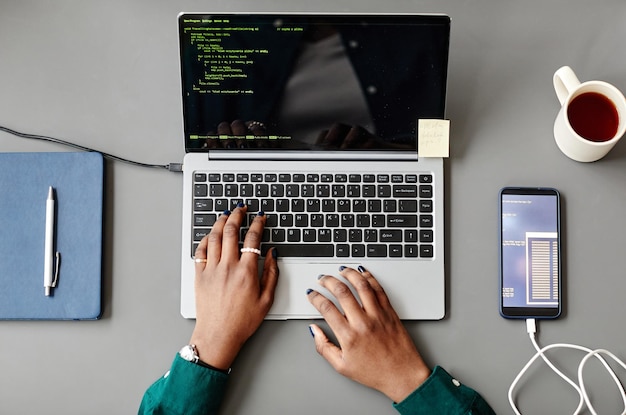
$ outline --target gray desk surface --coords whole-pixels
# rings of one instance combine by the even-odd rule
[[[541,344],[566,341],[610,349],[626,358],[624,324],[626,281],[624,246],[626,199],[626,144],[619,144],[605,159],[593,164],[574,163],[558,151],[551,134],[558,103],[551,84],[553,71],[565,64],[572,66],[582,80],[604,79],[626,91],[626,4],[623,0],[425,1],[224,1],[3,1],[0,5],[0,124],[24,131],[55,136],[140,161],[155,163],[180,162],[183,157],[176,16],[179,11],[280,10],[379,12],[445,12],[452,17],[448,110],[452,132],[451,156],[446,162],[446,210],[448,318],[437,322],[406,322],[407,327],[430,365],[441,364],[462,381],[479,390],[499,413],[510,413],[506,395],[509,384],[533,352],[522,322],[503,320],[497,313],[497,191],[505,185],[554,186],[564,196],[565,314],[560,320],[541,324]],[[96,322],[0,322],[0,413],[135,414],[144,390],[167,369],[177,350],[188,341],[194,323],[179,316],[179,256],[182,176],[108,161],[107,165],[104,318]],[[395,414],[387,398],[337,375],[315,352],[306,321],[266,322],[236,362],[223,412],[244,414],[319,413]],[[547,369],[537,365],[520,391],[519,402],[525,413],[571,414],[578,400],[574,392]],[[591,363],[588,382],[600,413],[621,411],[621,403],[607,377]],[[0,134],[0,151],[65,151],[61,147]],[[573,375],[579,356],[571,351],[555,357]]]

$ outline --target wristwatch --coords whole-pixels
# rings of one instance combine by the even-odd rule
[[[180,357],[187,361],[207,368],[216,371],[226,374],[229,374],[231,370],[230,368],[225,370],[223,369],[219,369],[204,362],[200,360],[198,354],[196,350],[196,346],[192,344],[184,346],[179,352]]]

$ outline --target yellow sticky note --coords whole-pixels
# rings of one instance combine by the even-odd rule
[[[421,157],[449,157],[449,131],[450,121],[448,120],[434,119],[420,119],[418,123],[418,155]]]

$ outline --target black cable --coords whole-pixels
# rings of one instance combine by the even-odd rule
[[[93,152],[99,152],[106,158],[117,161],[137,166],[149,168],[156,168],[165,169],[174,172],[182,172],[182,164],[178,163],[171,163],[166,165],[158,164],[151,164],[139,162],[127,159],[108,153],[100,151],[63,140],[53,137],[20,132],[0,125],[0,130],[18,137],[22,138],[46,141],[71,147],[82,151]]]

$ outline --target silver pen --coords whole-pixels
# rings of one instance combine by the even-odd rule
[[[44,284],[45,296],[50,296],[51,292],[51,289],[55,287],[57,282],[59,261],[59,253],[54,254],[54,240],[55,218],[55,204],[54,189],[50,185],[46,202],[45,236],[44,249]],[[56,257],[56,269],[54,269],[55,259]]]

